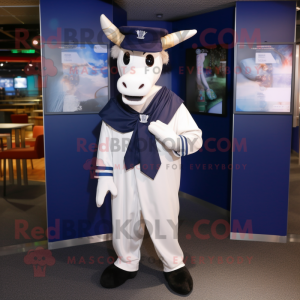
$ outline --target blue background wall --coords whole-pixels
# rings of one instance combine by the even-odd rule
[[[290,157],[290,150],[292,119],[291,115],[234,115],[234,137],[239,138],[246,138],[247,142],[247,152],[234,152],[233,159],[233,164],[238,164],[246,166],[240,172],[233,170],[231,220],[238,220],[243,227],[247,220],[252,220],[252,227],[253,233],[258,234],[280,235],[285,236],[287,232],[287,218],[289,183]]]
[[[96,179],[90,179],[90,172],[82,167],[86,161],[96,156],[96,152],[89,151],[88,145],[98,142],[101,118],[96,114],[84,114],[82,115],[45,115],[44,121],[45,133],[46,185],[47,197],[48,227],[54,227],[56,218],[60,220],[60,235],[58,239],[49,239],[50,242],[86,236],[90,236],[112,232],[111,223],[111,209],[108,197],[101,208],[97,208],[95,203]],[[118,26],[126,25],[126,13],[121,9],[108,1],[88,0],[83,3],[66,0],[62,1],[56,0],[50,1],[40,0],[41,16],[41,34],[46,41],[50,36],[57,36],[57,28],[61,28],[63,43],[67,38],[66,31],[77,35],[74,37],[81,41],[80,30],[84,27],[93,32],[92,42],[101,42],[110,43],[101,30],[99,16],[103,13]],[[77,149],[77,138],[85,139],[87,152]],[[115,84],[112,84],[111,96],[115,91]],[[85,232],[80,228],[90,228]],[[111,81],[115,82],[116,78],[111,77]]]
[[[170,60],[168,66],[167,72],[164,72],[157,84],[165,85],[176,93],[185,101],[186,96],[185,51],[194,44],[201,46],[200,39],[200,35],[202,31],[208,28],[213,28],[217,30],[215,34],[208,34],[205,41],[210,44],[218,44],[218,37],[220,32],[225,28],[234,29],[234,7],[229,8],[173,22],[155,21],[128,21],[128,25],[135,25],[166,28],[170,32],[174,32],[187,29],[196,29],[198,32],[194,37],[168,50]],[[230,210],[230,197],[231,173],[228,167],[231,163],[231,151],[222,152],[218,150],[212,153],[204,148],[199,152],[182,159],[182,173],[180,190],[226,209]],[[217,140],[224,138],[231,142],[232,120],[232,111],[233,95],[232,91],[233,79],[233,74],[227,74],[227,117],[222,117],[192,114],[198,126],[202,129],[204,140],[211,138],[215,138],[216,142],[210,142],[209,146],[212,148],[217,148]],[[228,49],[228,66],[233,70],[233,49]],[[232,34],[226,34],[224,37],[224,42],[230,44],[233,40]],[[213,165],[213,170],[208,170],[208,164]],[[226,165],[226,169],[222,171],[222,165]],[[226,148],[226,142],[223,142],[222,147]],[[190,164],[194,164],[193,169],[190,168]]]
[[[287,236],[287,223],[290,161],[292,122],[292,115],[236,115],[234,117],[234,137],[247,139],[247,153],[233,152],[233,163],[248,164],[243,172],[232,170],[232,189],[231,220],[238,220],[243,228],[247,219],[252,221],[252,233],[257,234]],[[241,37],[241,30],[246,29],[250,38],[257,27],[261,36],[261,41],[276,42],[294,42],[296,2],[236,2],[237,19],[236,26],[237,34]],[[233,232],[233,222],[231,222],[231,231]]]
[[[246,29],[250,38],[256,29],[259,29],[261,38],[261,42],[294,42],[295,28],[295,12],[296,2],[294,1],[244,1],[236,3],[236,31],[239,38],[242,38],[242,29]]]
[[[287,154],[291,144],[291,116],[236,116],[234,127],[236,136],[232,137],[233,89],[233,79],[234,53],[233,48],[228,48],[227,99],[227,116],[223,117],[193,114],[194,119],[203,132],[204,142],[211,138],[215,138],[208,146],[217,150],[213,152],[206,146],[195,154],[182,159],[182,174],[180,190],[229,210],[230,206],[232,154],[231,149],[223,151],[231,140],[235,137],[239,144],[243,138],[247,138],[247,151],[235,151],[233,157],[233,169],[237,163],[241,167],[233,172],[232,217],[242,222],[247,218],[257,218],[254,228],[259,233],[284,235],[287,220],[283,217],[287,206],[287,196],[285,192],[288,186],[285,176],[288,174],[289,162],[283,160],[276,170],[281,176],[274,178],[274,165],[269,155],[269,151],[275,151],[274,157],[280,157]],[[83,167],[86,161],[96,156],[96,152],[92,152],[93,144],[97,144],[100,130],[100,118],[96,113],[87,115],[46,115],[44,120],[45,128],[48,225],[55,226],[55,220],[60,219],[60,237],[49,241],[61,240],[112,232],[109,195],[101,209],[97,209],[95,204],[96,180],[90,178],[90,172]],[[184,100],[186,91],[185,78],[185,50],[194,46],[201,46],[200,35],[203,30],[211,28],[217,32],[206,34],[207,44],[219,44],[218,37],[223,29],[234,30],[235,7],[225,9],[173,22],[151,21],[131,21],[127,24],[167,28],[171,32],[187,29],[198,29],[197,35],[169,50],[170,62],[164,69],[158,84],[168,86]],[[93,30],[92,42],[108,42],[100,27],[99,16],[103,13],[118,27],[126,24],[126,12],[109,1],[87,0],[84,5],[68,1],[61,2],[57,0],[50,2],[41,0],[41,18],[42,36],[46,39],[51,36],[57,36],[57,28],[62,28],[62,42],[66,39],[65,28],[70,33],[76,34],[79,41],[81,26]],[[266,27],[269,22],[261,21],[259,25],[263,39],[273,42],[278,41],[290,41],[293,35],[281,30],[282,26],[289,31],[294,30],[291,19],[295,9],[290,2],[237,2],[238,18],[237,31],[239,36],[241,28],[246,28],[251,36],[258,13],[269,20],[272,28]],[[264,199],[269,206],[271,198],[275,210],[268,214],[249,215],[248,212],[255,213],[252,204],[254,199],[259,207]],[[269,144],[262,133],[267,134],[271,141],[278,141],[278,134],[269,125],[274,125],[279,131],[282,142],[279,148]],[[266,177],[266,185],[257,180],[257,165],[253,162],[261,162],[265,169],[258,178]],[[115,95],[118,76],[111,76],[111,95]],[[77,148],[78,139],[85,139],[87,152]],[[227,33],[224,37],[224,43],[231,44],[233,40],[232,33]],[[271,189],[274,182],[281,184],[281,194]],[[253,166],[241,174],[244,161]],[[249,130],[254,122],[261,125]],[[253,189],[253,193],[247,196],[245,192]],[[259,147],[255,142],[256,136],[260,143]],[[217,144],[222,138],[223,142],[217,148]],[[111,67],[117,62],[111,60]],[[72,5],[72,15],[68,12]],[[209,171],[209,164],[214,167]],[[269,224],[268,228],[264,229],[265,224]],[[249,17],[251,10],[253,18]],[[279,129],[275,124],[281,124]],[[279,222],[275,227],[273,222]],[[274,37],[273,31],[278,32]],[[244,178],[242,182],[237,179]],[[84,226],[89,229],[84,231]]]
[[[54,227],[56,218],[60,220],[60,238],[49,238],[50,242],[112,232],[109,194],[100,210],[95,205],[96,180],[91,179],[89,170],[85,170],[83,166],[86,162],[96,156],[96,152],[90,152],[88,145],[97,144],[100,130],[100,119],[98,115],[91,114],[87,115],[46,115],[44,120],[45,130],[48,227]],[[41,19],[42,35],[46,40],[51,36],[57,36],[57,28],[61,28],[62,41],[76,39],[80,40],[80,32],[81,26],[93,30],[94,36],[91,41],[109,42],[103,34],[99,22],[99,17],[103,12],[118,27],[126,24],[126,13],[121,8],[106,1],[88,0],[85,6],[72,3],[72,15],[68,14],[71,1],[49,3],[41,0]],[[222,152],[214,153],[203,151],[183,160],[182,184],[181,190],[225,208],[229,209],[230,183],[230,170],[221,170],[221,164],[230,164],[230,152]],[[202,30],[211,27],[216,27],[219,33],[223,28],[234,28],[234,8],[227,9],[175,22],[151,21],[130,21],[127,25],[136,25],[165,28],[170,32],[194,28],[198,30],[198,34],[193,39],[168,50],[170,57],[169,65],[164,67],[162,76],[157,84],[164,85],[173,90],[185,100],[185,75],[179,75],[179,66],[185,66],[185,49],[190,48],[193,43],[199,43],[199,36]],[[231,139],[232,85],[232,75],[229,73],[227,80],[228,102],[227,106],[228,114],[225,118],[195,115],[193,116],[204,133],[204,139],[211,137]],[[220,164],[220,169],[216,171],[192,170],[186,169],[190,162],[198,164]],[[111,75],[111,95],[115,95],[116,91],[115,87],[118,76]],[[207,43],[218,43],[217,35],[207,35]],[[86,151],[77,148],[78,139],[84,139]],[[233,52],[231,48],[228,55],[228,65],[233,66]],[[225,42],[231,43],[233,38],[230,34],[225,37]],[[116,65],[116,60],[110,60],[110,67]],[[73,38],[68,37],[65,31],[67,29],[69,36],[73,33]],[[53,9],[59,5],[60,10]],[[201,181],[201,189],[197,188]]]
[[[216,152],[210,152],[206,146],[201,151],[182,159],[182,168],[181,185],[180,190],[228,210],[230,209],[230,198],[231,176],[230,166],[231,162],[231,150],[224,152],[218,150],[217,143],[221,138],[231,141],[232,133],[233,79],[233,73],[230,71],[226,78],[227,80],[227,116],[225,117],[192,114],[199,128],[203,131],[203,140],[205,141],[210,138],[217,139],[208,144],[210,148],[216,148]],[[196,29],[198,32],[194,37],[178,45],[171,50],[172,77],[172,90],[176,93],[183,99],[185,99],[186,89],[185,51],[193,45],[202,46],[200,42],[200,35],[202,31],[209,28],[216,29],[216,33],[211,33],[207,34],[205,39],[208,44],[219,44],[218,39],[220,32],[225,28],[234,29],[235,11],[234,7],[228,8],[173,22],[173,31],[189,29]],[[232,48],[228,50],[228,64],[229,70],[233,70],[233,60],[234,52]],[[224,41],[227,44],[231,44],[233,40],[232,34],[225,34]],[[227,144],[225,140],[221,145],[222,148],[226,148]],[[208,164],[211,164],[213,169],[208,171]],[[190,164],[193,164],[193,170],[190,169]],[[221,169],[223,164],[226,169]]]

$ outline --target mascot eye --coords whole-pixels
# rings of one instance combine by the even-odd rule
[[[154,57],[150,54],[146,56],[146,63],[148,67],[149,67],[153,66],[154,62]]]
[[[125,65],[128,65],[130,61],[130,53],[128,52],[126,52],[123,57],[123,61]]]

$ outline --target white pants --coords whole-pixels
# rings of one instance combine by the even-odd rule
[[[137,271],[139,267],[140,251],[144,233],[144,223],[146,225],[158,256],[162,261],[164,268],[164,272],[169,272],[175,270],[184,266],[183,259],[183,253],[179,245],[177,237],[178,231],[178,224],[179,204],[178,193],[180,181],[180,159],[175,157],[164,149],[159,145],[161,152],[160,158],[162,163],[154,181],[141,172],[138,165],[132,169],[127,171],[121,167],[118,170],[114,165],[114,181],[118,190],[118,196],[112,198],[113,241],[113,246],[118,256],[115,265],[120,268],[127,271]]]
[[[169,272],[184,266],[183,259],[183,253],[177,241],[179,205],[178,195],[180,180],[181,158],[156,140],[156,143],[161,161],[161,165],[154,180],[140,172],[139,165],[128,171],[124,170],[124,156],[126,152],[125,140],[130,141],[133,133],[120,133],[104,123],[101,129],[99,147],[109,140],[117,140],[122,147],[110,147],[109,151],[99,150],[97,158],[102,160],[105,166],[113,167],[113,179],[118,191],[118,195],[112,199],[113,243],[114,248],[119,258],[115,263],[117,267],[129,271],[137,271],[139,266],[140,252],[144,230],[143,217],[156,251],[163,264],[165,272]],[[191,141],[196,139],[196,143],[187,147],[182,144],[180,155],[185,155],[193,153],[200,149],[202,144],[202,133],[184,105],[182,104],[168,125],[172,128],[177,135],[183,135],[187,139]],[[147,167],[157,167],[152,165]]]

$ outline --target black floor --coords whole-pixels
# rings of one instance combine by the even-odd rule
[[[45,183],[43,182],[30,181],[28,186],[8,185],[7,188],[7,195],[4,199],[2,196],[2,185],[0,189],[0,247],[25,243],[37,241],[29,235],[24,237],[21,233],[16,235],[16,227],[20,228],[28,225],[26,232],[30,233],[32,228],[37,227],[47,228],[46,219],[46,206]]]
[[[194,280],[194,290],[188,298],[193,299],[214,300],[218,299],[229,300],[253,299],[258,300],[282,300],[299,299],[300,291],[300,243],[289,243],[285,244],[257,242],[233,241],[227,238],[220,240],[211,235],[211,225],[216,220],[220,219],[227,220],[227,215],[196,202],[181,198],[179,240],[185,254],[186,264]],[[102,288],[99,284],[100,274],[109,264],[115,256],[111,242],[105,242],[61,249],[51,251],[54,258],[52,266],[46,266],[45,277],[35,277],[38,273],[34,273],[33,261],[25,262],[27,253],[23,253],[5,256],[0,256],[0,299],[107,299],[178,299],[182,297],[170,292],[167,286],[162,272],[162,265],[155,252],[150,238],[146,235],[142,247],[142,259],[139,272],[136,278],[129,281],[117,289],[109,290]],[[204,240],[194,235],[194,224],[201,219],[210,219],[210,224],[200,226],[200,233],[204,234],[208,233],[211,238]],[[225,229],[220,226],[218,233],[223,234]],[[51,265],[51,260],[46,259]]]
[[[188,299],[219,300],[253,300],[300,300],[300,243],[286,243],[288,244],[241,241],[233,241],[228,238],[218,239],[212,235],[211,225],[216,219],[228,220],[228,213],[214,209],[202,202],[196,202],[180,197],[181,208],[180,213],[179,241],[185,255],[186,264],[194,280],[194,290]],[[162,271],[162,264],[156,254],[149,235],[146,235],[141,249],[142,255],[139,272],[136,278],[127,282],[117,289],[109,290],[102,288],[99,284],[100,274],[116,256],[110,241],[100,243],[54,250],[50,254],[53,258],[47,261],[52,264],[42,268],[35,268],[32,261],[26,261],[28,253],[24,252],[17,254],[2,256],[4,252],[0,250],[0,299],[65,299],[170,299],[183,298],[170,291],[165,281]],[[46,212],[45,189],[44,183],[30,182],[29,187],[9,188],[6,199],[0,198],[0,247],[17,244],[33,242],[22,237],[15,239],[15,220],[28,220],[29,229],[35,226],[46,228]],[[288,233],[300,234],[300,169],[296,156],[292,155],[291,161]],[[210,221],[209,225],[200,225],[200,233],[210,235],[209,239],[201,239],[195,235],[195,223],[202,218]],[[222,235],[225,231],[224,227],[218,226],[217,232]]]

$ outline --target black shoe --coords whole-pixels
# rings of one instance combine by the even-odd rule
[[[115,288],[121,285],[126,282],[127,279],[131,279],[135,277],[137,275],[137,271],[133,272],[130,272],[120,269],[113,264],[111,265],[105,269],[101,276],[100,283],[104,288]]]
[[[182,295],[186,295],[188,294],[192,291],[193,287],[193,280],[187,268],[185,266],[181,268],[170,272],[164,272],[164,275],[168,283],[170,288],[177,293]]]

